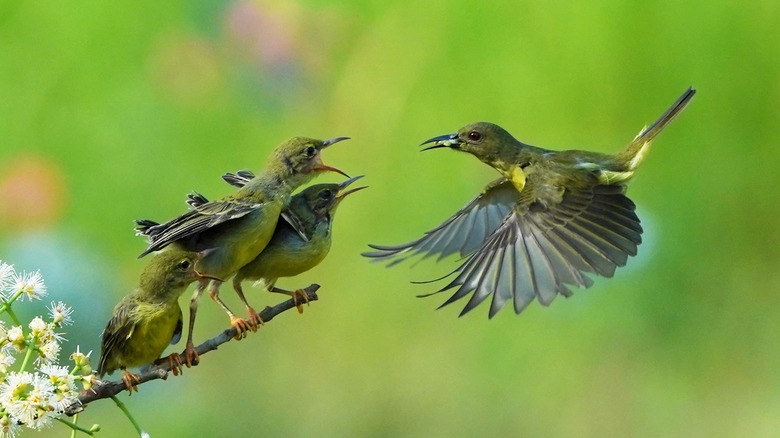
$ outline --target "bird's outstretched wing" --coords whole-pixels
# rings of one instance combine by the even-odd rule
[[[439,226],[425,233],[423,237],[408,243],[395,246],[369,245],[374,251],[362,253],[363,256],[383,261],[392,260],[389,266],[399,263],[409,257],[418,254],[424,254],[424,258],[436,255],[441,259],[456,252],[463,256],[467,256],[479,248],[501,223],[504,218],[520,200],[520,193],[506,178],[500,178],[490,183],[483,192]]]
[[[593,281],[584,274],[592,273],[611,278],[617,266],[624,266],[629,256],[636,255],[641,239],[642,228],[635,212],[635,205],[625,194],[625,185],[598,185],[592,188],[578,190],[562,189],[556,203],[549,200],[522,199],[478,250],[455,271],[456,278],[436,293],[456,288],[455,292],[442,306],[449,304],[474,292],[460,315],[464,315],[493,294],[489,315],[491,319],[509,301],[513,301],[515,312],[519,314],[534,298],[547,307],[558,294],[569,297],[571,293],[567,285],[589,288]]]
[[[223,223],[240,218],[261,207],[264,203],[250,202],[239,199],[229,199],[200,204],[196,202],[189,204],[194,207],[186,213],[165,223],[146,228],[145,233],[149,239],[150,246],[138,256],[143,257],[151,252],[159,250],[176,241],[196,235]],[[196,200],[190,196],[190,201]]]

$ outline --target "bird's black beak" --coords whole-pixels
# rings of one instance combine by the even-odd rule
[[[327,139],[329,140],[324,140],[320,149],[324,149],[338,142],[350,139],[350,137],[336,137],[338,138]]]
[[[364,175],[360,175],[349,179],[340,184],[339,185],[339,192],[336,198],[340,201],[348,195],[363,189],[367,188],[367,186],[358,187],[345,191],[346,188],[357,180],[364,177]]]
[[[460,141],[456,132],[452,134],[447,134],[435,137],[428,140],[422,143],[421,146],[430,143],[434,143],[433,145],[422,149],[421,151],[431,150],[432,149],[448,147],[452,148],[456,148],[456,145],[460,145]]]

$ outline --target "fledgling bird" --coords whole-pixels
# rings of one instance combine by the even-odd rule
[[[492,295],[489,317],[493,317],[507,302],[512,301],[517,315],[535,298],[546,307],[557,295],[572,296],[569,286],[588,287],[593,283],[586,273],[612,278],[616,267],[625,265],[628,257],[636,255],[643,231],[635,211],[635,204],[625,195],[626,185],[645,156],[654,137],[685,108],[696,92],[690,87],[656,122],[645,128],[620,152],[614,155],[577,150],[553,151],[522,143],[496,124],[482,122],[465,126],[456,133],[435,137],[422,144],[434,144],[423,149],[447,148],[470,153],[499,172],[502,177],[489,184],[482,193],[443,223],[417,240],[397,246],[368,245],[376,250],[363,255],[379,260],[392,260],[391,266],[414,254],[445,257],[456,252],[467,259],[451,274],[456,276],[446,286],[428,296],[455,288],[455,292],[441,307],[473,294],[460,315],[464,315]]]
[[[209,283],[209,294],[228,314],[232,326],[238,329],[237,339],[248,330],[255,330],[260,319],[243,296],[239,296],[249,314],[248,321],[244,321],[227,308],[218,296],[221,283],[255,258],[265,247],[270,240],[283,207],[294,190],[312,179],[315,175],[327,171],[332,171],[348,176],[340,170],[323,164],[320,153],[324,149],[348,137],[340,137],[324,141],[301,137],[295,137],[280,144],[269,157],[265,169],[249,181],[233,195],[197,206],[182,215],[162,224],[149,226],[149,221],[138,221],[137,234],[147,235],[150,245],[139,257],[168,246],[189,251],[210,250],[196,265],[198,272],[218,280],[201,280],[190,302],[190,317],[185,358],[188,366],[197,360],[192,337],[198,299]]]
[[[126,387],[129,391],[134,389],[139,377],[126,369],[153,363],[159,358],[168,344],[175,344],[180,339],[182,330],[182,312],[178,302],[179,297],[191,283],[201,278],[195,269],[196,261],[205,254],[172,250],[164,252],[154,257],[142,271],[138,288],[122,298],[113,311],[112,317],[103,331],[101,353],[98,369],[99,377],[111,373],[117,369],[121,369]],[[170,362],[174,376],[180,372],[181,360],[178,354],[174,353],[165,358]]]
[[[309,270],[316,266],[326,257],[330,250],[332,226],[336,210],[343,198],[367,187],[363,186],[347,190],[350,185],[364,176],[360,175],[347,180],[340,184],[319,184],[310,186],[291,197],[288,207],[288,215],[285,220],[280,220],[271,240],[264,250],[252,261],[238,270],[233,279],[233,286],[239,294],[243,295],[241,283],[245,280],[262,280],[268,291],[285,294],[296,300],[299,296],[307,302],[307,295],[300,289],[290,291],[278,288],[274,285],[279,277],[293,277]],[[241,170],[235,174],[226,174],[223,178],[233,185],[242,186],[252,174]],[[298,305],[298,311],[302,313],[302,307]]]

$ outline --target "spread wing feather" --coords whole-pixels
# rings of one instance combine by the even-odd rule
[[[571,296],[568,285],[587,288],[592,285],[592,280],[585,274],[595,274],[611,278],[617,266],[624,266],[628,257],[636,255],[641,239],[642,229],[632,201],[624,195],[625,187],[614,185],[598,185],[589,189],[565,190],[559,202],[540,202],[536,200],[522,200],[505,216],[504,220],[474,253],[455,271],[456,277],[438,292],[455,289],[454,293],[442,306],[446,305],[472,294],[461,315],[466,313],[493,295],[489,313],[491,318],[511,300],[515,311],[519,313],[535,299],[547,307],[557,295]]]
[[[503,177],[490,183],[483,192],[439,226],[425,233],[423,237],[408,243],[394,246],[376,245],[369,245],[374,251],[362,253],[367,257],[383,261],[387,260],[391,261],[389,266],[399,263],[409,257],[418,254],[424,254],[423,258],[437,255],[441,259],[455,253],[466,256],[476,251],[501,223],[504,218],[519,200],[520,194],[512,184]]]

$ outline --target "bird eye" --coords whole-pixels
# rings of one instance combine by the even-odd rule
[[[190,267],[190,263],[191,264],[189,260],[183,260],[179,262],[177,266],[180,270],[186,270]]]
[[[470,131],[468,134],[468,139],[472,141],[479,141],[482,137],[481,133],[480,133],[477,131]]]
[[[320,197],[321,199],[326,201],[331,199],[333,197],[333,193],[329,190],[326,190],[320,193]]]
[[[304,151],[305,154],[307,158],[310,158],[314,156],[316,152],[316,148],[313,146],[308,146]]]

